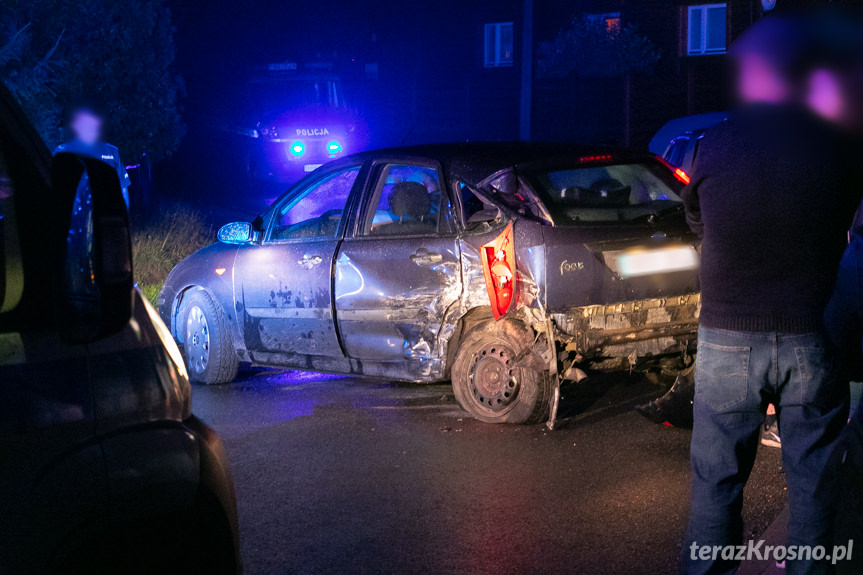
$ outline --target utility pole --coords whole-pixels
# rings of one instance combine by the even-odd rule
[[[521,81],[519,138],[524,141],[531,141],[532,92],[533,68],[533,0],[523,0],[522,29]]]

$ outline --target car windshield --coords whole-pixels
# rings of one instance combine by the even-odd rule
[[[558,224],[631,221],[657,216],[679,208],[683,205],[678,194],[682,186],[665,167],[658,163],[648,162],[633,162],[537,171],[527,174],[527,178],[541,196],[545,198]]]
[[[250,97],[264,113],[275,113],[286,110],[313,106],[332,107],[338,104],[333,101],[334,95],[333,82],[327,81],[299,80],[287,80],[283,81],[276,81],[254,82],[250,88]]]

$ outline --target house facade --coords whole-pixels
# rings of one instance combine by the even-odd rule
[[[759,0],[565,0],[477,0],[470,2],[440,0],[418,12],[414,25],[380,33],[380,81],[376,88],[388,93],[390,110],[398,117],[411,119],[403,125],[405,137],[396,143],[415,143],[449,140],[491,140],[520,138],[645,146],[655,131],[670,119],[689,114],[721,110],[728,106],[725,55],[728,45],[766,11]],[[632,24],[659,49],[661,55],[652,72],[624,77],[586,78],[582,77],[550,78],[537,73],[537,45],[550,40],[577,15],[589,15],[610,28]],[[385,71],[410,70],[398,91]],[[777,0],[777,11],[801,4],[792,0]]]

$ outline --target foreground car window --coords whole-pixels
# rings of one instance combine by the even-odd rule
[[[23,272],[21,268],[20,254],[13,200],[13,187],[7,171],[5,157],[0,152],[0,313],[9,311],[15,307],[20,297],[23,286]]]
[[[294,196],[289,198],[285,205],[277,212],[277,219],[270,234],[270,240],[322,237],[334,237],[337,233],[348,197],[361,168],[357,166],[332,175]]]
[[[668,210],[678,208],[682,203],[676,192],[683,186],[676,184],[672,175],[663,173],[663,166],[646,163],[628,163],[536,172],[529,178],[540,193],[548,199],[550,206],[564,220],[560,223],[626,221],[657,215]]]
[[[93,220],[92,197],[89,182],[86,175],[78,185],[74,201],[66,243],[66,255],[64,263],[65,277],[65,288],[67,293],[79,296],[97,296],[97,287],[95,281],[95,254]]]

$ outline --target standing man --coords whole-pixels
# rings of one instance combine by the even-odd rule
[[[819,477],[848,414],[848,389],[824,332],[823,317],[846,241],[846,233],[861,196],[853,161],[835,129],[798,104],[810,53],[804,21],[769,16],[752,26],[731,49],[740,105],[725,122],[705,133],[690,182],[683,195],[690,227],[702,237],[702,307],[699,332],[691,461],[693,477],[690,521],[682,558],[685,573],[733,573],[738,566],[733,550],[706,554],[704,548],[740,545],[743,537],[742,509],[743,489],[752,469],[767,404],[776,404],[790,507],[788,545],[831,545],[832,510],[815,496]],[[823,573],[829,567],[810,560],[787,561],[788,574]]]
[[[118,147],[103,141],[104,118],[98,107],[92,104],[79,104],[70,109],[67,120],[67,129],[71,138],[56,148],[54,153],[63,152],[69,152],[83,155],[104,161],[116,169],[121,186],[123,196],[128,210],[129,207],[129,195],[128,191],[131,181],[129,176],[120,158]]]

